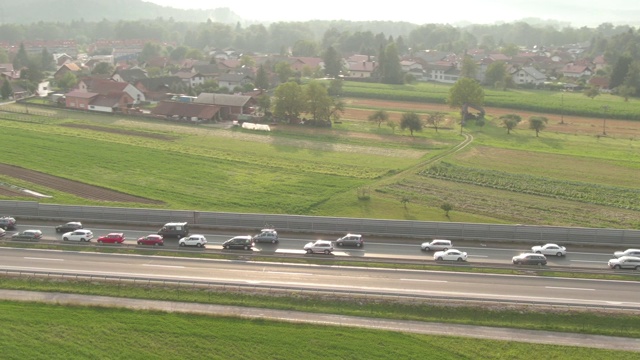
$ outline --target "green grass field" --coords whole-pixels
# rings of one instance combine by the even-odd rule
[[[539,353],[546,359],[633,359],[638,354],[629,352],[485,340],[440,336],[432,336],[331,326],[325,326],[197,315],[74,306],[70,307],[29,303],[0,302],[0,346],[2,359],[238,359],[530,359],[532,353]]]
[[[470,124],[465,130],[475,138],[469,147],[442,160],[458,169],[454,176],[447,178],[424,175],[435,164],[430,161],[462,141],[458,129],[425,129],[411,137],[405,132],[358,119],[345,118],[331,130],[279,125],[271,133],[259,133],[238,129],[220,129],[213,126],[190,126],[155,120],[125,119],[115,116],[32,107],[28,116],[21,104],[3,108],[19,113],[0,112],[0,125],[8,141],[2,144],[4,162],[164,202],[163,208],[254,213],[277,213],[393,219],[625,228],[640,228],[640,214],[637,208],[640,198],[636,184],[640,174],[640,143],[623,137],[600,137],[544,131],[538,139],[523,124],[509,136],[496,119],[489,118],[482,128]],[[41,201],[54,203],[154,207],[150,205],[91,201],[0,175],[0,182],[22,186],[55,197]],[[441,96],[449,88],[433,84],[394,86],[371,84],[346,84],[382,92],[400,91]],[[538,91],[495,91],[513,101],[540,96],[550,98],[558,94]],[[581,94],[565,94],[564,105],[575,106],[588,98]],[[470,180],[472,173],[493,174],[493,179],[509,179],[494,187],[492,177],[485,181]],[[448,217],[439,207],[446,202],[454,206]],[[593,101],[614,101],[602,95]],[[399,105],[389,111],[407,111]]]

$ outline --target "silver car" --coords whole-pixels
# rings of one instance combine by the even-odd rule
[[[449,240],[439,239],[435,239],[429,242],[425,242],[421,244],[421,250],[424,251],[445,251],[451,248],[452,248],[452,242]]]
[[[614,259],[609,260],[608,266],[613,269],[631,269],[640,270],[640,257],[622,256],[622,257]]]

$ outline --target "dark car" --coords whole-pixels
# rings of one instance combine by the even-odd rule
[[[42,237],[42,232],[39,230],[24,230],[24,231],[14,234],[11,239],[14,240],[40,240]]]
[[[541,254],[531,253],[524,253],[513,257],[512,260],[513,264],[520,265],[547,265],[547,260],[545,256]]]
[[[223,249],[234,249],[232,248],[248,250],[254,246],[254,242],[252,236],[237,236],[230,239],[226,241],[222,244]]]
[[[156,234],[166,237],[175,237],[180,238],[185,237],[189,235],[189,228],[188,223],[184,222],[173,222],[169,223],[166,223]]]
[[[79,222],[68,222],[68,223],[61,225],[56,226],[56,232],[58,233],[62,233],[71,232],[79,229],[83,229],[83,225]]]
[[[362,235],[350,233],[336,240],[336,245],[339,246],[349,246],[362,247],[364,243]]]
[[[277,231],[273,229],[262,229],[260,233],[252,237],[255,243],[263,242],[267,242],[272,243],[274,244],[279,242],[278,235]]]
[[[138,238],[137,243],[139,245],[146,245],[163,246],[164,244],[163,237],[159,235],[151,234],[149,235]]]
[[[16,228],[16,221],[13,217],[3,216],[4,217],[0,217],[0,228],[1,228],[5,230],[12,230]]]

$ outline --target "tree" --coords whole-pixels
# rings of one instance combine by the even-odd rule
[[[191,48],[193,49],[189,49],[185,55],[186,59],[202,60],[204,59],[204,55],[199,49],[195,49]]]
[[[142,50],[138,57],[139,62],[145,62],[153,58],[158,57],[162,55],[163,51],[162,47],[159,44],[155,43],[151,43],[149,42],[144,45]]]
[[[613,67],[610,78],[610,88],[615,88],[622,84],[623,84],[624,80],[628,73],[629,67],[633,60],[631,56],[626,55],[620,57],[617,61]]]
[[[432,125],[436,131],[437,133],[438,131],[438,127],[440,123],[444,120],[445,116],[445,114],[440,112],[433,112],[435,113],[430,113],[427,118],[427,124]]]
[[[541,116],[531,116],[529,120],[529,128],[536,131],[536,137],[540,136],[539,135],[539,132],[543,130],[546,126],[547,121],[549,120],[545,117]]]
[[[256,63],[255,64],[255,59],[251,56],[244,54],[240,59],[240,65],[244,67],[248,67],[251,68],[255,67]]]
[[[78,80],[75,74],[71,72],[67,72],[58,80],[57,81],[58,86],[67,91],[75,86],[78,82]]]
[[[176,61],[180,61],[184,60],[189,49],[188,47],[184,46],[178,46],[178,47],[174,49],[171,51],[169,56],[171,60]]]
[[[13,95],[13,91],[11,86],[9,82],[10,81],[6,79],[2,82],[2,86],[0,88],[0,96],[3,100],[7,100],[8,99]]]
[[[503,125],[507,130],[509,135],[511,130],[515,129],[515,128],[519,123],[521,120],[521,116],[520,116],[516,114],[508,114],[500,116],[500,120],[502,120]]]
[[[47,48],[43,48],[41,54],[41,69],[45,70],[50,70],[54,68],[54,60],[52,55],[48,52]]]
[[[299,116],[306,108],[306,100],[305,95],[300,85],[295,82],[291,81],[280,85],[276,89],[273,97],[274,105],[274,114],[278,117],[285,118],[290,121],[299,118]]]
[[[382,122],[387,121],[388,121],[389,117],[388,113],[386,111],[382,110],[378,110],[369,116],[367,120],[378,123],[378,127],[380,128]]]
[[[501,61],[495,61],[488,65],[487,69],[485,73],[485,84],[490,85],[495,87],[498,84],[505,84],[505,79],[507,75],[507,72],[505,63]]]
[[[317,56],[319,52],[317,43],[315,41],[307,40],[302,40],[302,39],[295,42],[292,49],[292,55],[294,56],[309,57],[313,57]]]
[[[414,131],[418,132],[422,130],[423,125],[419,115],[413,112],[403,113],[401,120],[400,125],[401,130],[409,129],[412,137]]]
[[[396,121],[390,120],[386,123],[387,125],[387,126],[391,128],[393,133],[395,133],[395,129],[398,125],[398,123]]]
[[[623,97],[625,102],[628,102],[629,97],[636,93],[636,89],[633,87],[626,85],[621,85],[616,88],[616,94],[622,97]]]
[[[599,95],[600,95],[600,90],[598,86],[592,85],[584,90],[584,95],[592,99]]]
[[[289,63],[284,61],[280,61],[282,62],[278,62],[275,66],[275,71],[278,75],[278,77],[281,83],[286,83],[293,74],[293,71]]]
[[[468,78],[460,78],[449,91],[448,103],[451,108],[460,108],[463,117],[461,120],[461,132],[465,121],[463,109],[464,109],[470,104],[481,106],[484,102],[484,92],[476,80]]]
[[[260,89],[265,90],[269,88],[269,82],[267,72],[262,63],[257,70],[255,84],[256,88]]]
[[[271,99],[269,95],[264,94],[259,96],[257,100],[258,106],[261,112],[266,115],[269,111],[271,107]]]
[[[329,46],[324,53],[323,57],[325,72],[326,76],[334,78],[338,78],[342,71],[342,62],[341,57],[338,53],[333,46]]]
[[[332,97],[331,100],[330,116],[330,120],[334,122],[339,120],[346,109],[346,103],[342,100],[338,98]]]
[[[465,54],[462,61],[461,74],[460,74],[462,77],[475,78],[477,71],[478,67],[474,60],[472,56]]]
[[[325,86],[317,81],[312,81],[305,86],[305,96],[307,101],[306,112],[310,113],[314,122],[325,120],[329,120],[332,103],[332,99],[329,95]]]
[[[19,49],[15,57],[14,56],[13,65],[14,69],[18,70],[28,65],[29,60],[23,43],[21,41],[19,48]]]
[[[9,55],[8,53],[5,49],[1,49],[0,47],[0,64],[5,63],[9,63]]]
[[[448,219],[449,217],[449,212],[453,210],[453,206],[450,203],[446,202],[439,207],[444,211],[445,211],[445,215]]]
[[[382,68],[381,79],[383,83],[388,84],[404,84],[404,75],[400,64],[400,60],[397,49],[396,45],[392,42],[387,45],[384,52],[384,59],[385,63]]]
[[[91,73],[95,75],[98,74],[106,75],[110,75],[112,74],[114,69],[112,65],[108,63],[104,62],[100,62],[95,66]]]

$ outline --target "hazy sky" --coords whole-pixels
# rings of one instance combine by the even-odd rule
[[[480,24],[499,22],[509,22],[526,18],[557,20],[575,27],[586,26],[596,26],[605,22],[635,26],[640,23],[640,0],[489,0],[423,1],[419,2],[403,1],[397,3],[377,0],[361,1],[337,1],[333,0],[296,2],[292,1],[268,0],[223,1],[209,0],[144,0],[161,5],[187,9],[203,9],[228,8],[245,20],[270,21],[305,21],[314,19],[325,20],[346,20],[359,21],[374,20],[405,21],[417,24],[436,23],[456,23],[464,21]]]

